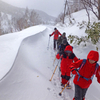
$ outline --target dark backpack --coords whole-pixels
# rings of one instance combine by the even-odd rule
[[[97,70],[99,66],[99,65],[100,64],[96,63],[95,71],[91,78],[87,78],[82,76],[78,73],[78,77],[79,76],[77,81],[79,81],[80,76],[81,77],[88,81],[89,80],[91,79],[92,80],[94,76],[95,75]],[[85,65],[86,61],[86,59],[83,59],[83,60],[78,70],[79,70]]]

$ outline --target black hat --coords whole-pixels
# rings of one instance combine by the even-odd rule
[[[67,44],[67,40],[65,38],[62,42],[63,44]]]
[[[57,28],[54,28],[54,30],[57,30]]]

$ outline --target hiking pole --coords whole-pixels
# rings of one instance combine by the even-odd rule
[[[49,37],[47,49],[48,50],[49,49],[50,37],[49,35]]]
[[[55,58],[53,62],[53,67],[56,59],[56,55]]]
[[[60,93],[59,92],[59,96],[61,96],[64,89],[66,88],[67,84],[67,82],[64,87]]]
[[[69,81],[73,76],[72,74],[72,76],[65,85],[61,92],[60,91],[59,96],[61,96],[64,89],[66,88],[67,84]]]
[[[51,78],[49,81],[51,81],[54,75],[57,68],[60,61],[61,60],[59,60],[56,66]]]
[[[56,59],[56,56],[57,52],[55,55],[55,58],[53,62],[53,67]]]

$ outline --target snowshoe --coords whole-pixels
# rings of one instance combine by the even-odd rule
[[[71,89],[71,85],[68,84],[66,87],[67,89]]]

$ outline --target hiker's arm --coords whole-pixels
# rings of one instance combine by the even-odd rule
[[[58,34],[61,35],[63,35],[59,32],[58,30]]]
[[[79,60],[73,63],[71,63],[70,68],[72,72],[73,68],[75,69],[79,68],[83,60]]]
[[[54,31],[51,35],[50,33],[50,36],[54,35]]]
[[[73,52],[73,61],[75,62],[79,60]]]
[[[100,65],[96,73],[96,75],[98,83],[100,83]]]

